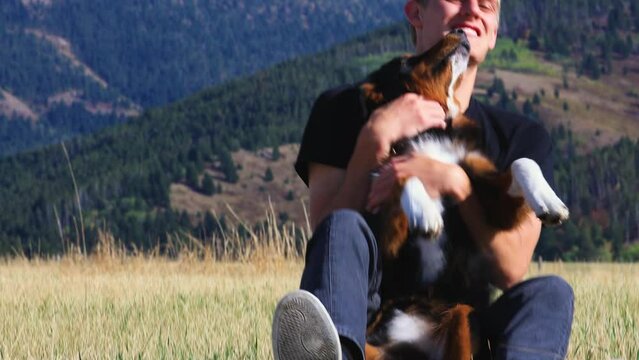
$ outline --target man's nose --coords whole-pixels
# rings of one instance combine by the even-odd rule
[[[479,0],[464,0],[466,1],[462,1],[462,10],[464,15],[471,15],[475,16],[479,14],[480,13]]]

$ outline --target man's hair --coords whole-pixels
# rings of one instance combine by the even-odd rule
[[[411,24],[410,29],[411,33],[411,37],[413,44],[416,44],[416,31],[415,29]],[[499,13],[501,9],[501,0],[496,0],[498,8],[497,21],[499,24],[500,18]],[[415,0],[416,2],[425,7],[427,4],[429,0]]]

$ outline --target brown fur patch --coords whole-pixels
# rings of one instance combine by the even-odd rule
[[[395,186],[391,199],[381,207],[380,214],[381,223],[384,224],[379,230],[376,238],[381,246],[381,250],[384,258],[389,259],[396,259],[400,250],[408,239],[408,220],[401,206],[400,198],[403,190],[403,181]]]
[[[508,190],[511,185],[513,180],[510,171],[501,172],[497,170],[493,163],[483,155],[477,152],[472,152],[463,160],[461,165],[467,173],[471,179],[473,184],[473,192],[478,199],[484,210],[484,218],[488,224],[499,229],[505,230],[514,228],[523,221],[530,210],[523,197],[514,197],[508,194]]]
[[[365,359],[368,360],[381,360],[383,355],[383,354],[380,348],[371,345],[367,343],[365,346]]]
[[[446,311],[438,329],[438,337],[446,339],[443,359],[452,360],[468,360],[472,358],[472,348],[471,331],[469,319],[469,315],[474,310],[470,306],[462,304],[458,304]]]

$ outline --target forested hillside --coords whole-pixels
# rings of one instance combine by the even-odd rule
[[[257,70],[293,57],[320,50],[376,28],[398,21],[401,17],[401,7],[392,0],[321,1],[201,0],[172,1],[84,0],[59,0],[47,1],[3,0],[0,4],[0,91],[7,94],[0,102],[0,155],[11,153],[97,130],[138,114],[140,107],[164,105],[201,89]]]
[[[132,240],[141,249],[163,241],[167,235],[185,228],[199,233],[205,221],[201,218],[193,222],[194,226],[188,226],[188,217],[172,210],[169,205],[169,187],[172,182],[181,182],[199,189],[197,177],[208,163],[216,162],[226,175],[225,181],[236,182],[235,167],[229,152],[242,148],[252,149],[299,141],[306,117],[314,98],[322,89],[360,79],[366,70],[356,59],[372,54],[408,48],[406,28],[400,26],[371,34],[364,38],[335,48],[325,53],[296,59],[250,77],[233,81],[205,91],[167,107],[150,110],[135,121],[68,143],[67,147],[77,182],[88,231],[87,238],[90,248],[95,240],[95,232],[104,225],[119,238]],[[5,204],[7,210],[0,212],[0,252],[8,252],[12,249],[37,248],[44,252],[59,251],[62,247],[60,230],[63,238],[76,238],[76,227],[80,222],[71,176],[61,146],[53,147],[0,160],[0,173],[7,174],[0,179],[0,203]]]
[[[68,240],[75,242],[85,237],[88,249],[94,246],[98,229],[108,230],[131,246],[142,249],[164,244],[168,235],[186,233],[203,238],[230,225],[223,219],[214,219],[210,213],[188,213],[172,207],[170,187],[176,184],[213,197],[237,179],[238,165],[232,161],[231,152],[240,149],[254,150],[298,141],[313,100],[323,89],[339,84],[357,81],[392,54],[411,50],[405,26],[397,25],[320,53],[291,60],[251,76],[227,82],[165,107],[148,110],[135,121],[66,144],[78,189],[77,197],[63,149],[57,146],[0,160],[0,200],[4,211],[0,213],[0,253],[15,251],[59,252]],[[531,2],[506,1],[502,20],[509,36],[518,40],[495,51],[481,77],[491,79],[480,85],[479,97],[498,106],[518,111],[556,127],[556,105],[567,125],[558,126],[552,131],[556,144],[557,188],[572,210],[572,222],[557,230],[545,232],[538,251],[546,258],[583,259],[639,259],[638,233],[639,213],[637,206],[639,155],[637,139],[612,138],[614,145],[593,150],[581,131],[573,132],[569,123],[578,124],[586,114],[600,108],[600,103],[588,104],[583,113],[576,113],[582,82],[592,87],[591,99],[611,90],[607,83],[625,74],[626,79],[636,79],[639,69],[635,43],[637,36],[637,1],[625,2],[621,15],[614,15],[616,1],[576,2],[572,8],[576,12],[592,8],[591,21],[567,23],[551,30],[543,25],[554,13]],[[507,87],[497,76],[505,68],[514,73],[550,77],[551,87],[522,91]],[[627,110],[626,123],[637,120],[632,113],[639,105],[629,90],[612,102],[623,103],[622,114]],[[583,45],[581,37],[569,39],[567,47],[553,45],[569,25],[598,45]],[[606,50],[607,38],[630,38],[631,49],[619,46]],[[567,1],[538,1],[561,15],[568,11],[563,4],[573,3]],[[590,56],[600,74],[589,71]],[[211,179],[211,170],[224,174],[219,178]],[[530,15],[516,21],[520,13]],[[270,177],[267,171],[262,178],[267,182]]]

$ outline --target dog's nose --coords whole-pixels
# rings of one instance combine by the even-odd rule
[[[461,36],[460,37],[462,47],[463,46],[468,49],[470,48],[470,46],[469,41],[465,32],[462,28],[457,28],[451,31],[451,33]]]

